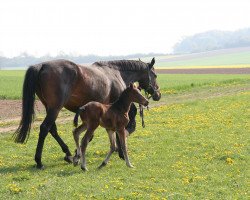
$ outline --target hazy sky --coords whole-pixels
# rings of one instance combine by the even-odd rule
[[[209,30],[235,30],[241,28],[250,27],[250,0],[154,0],[150,1],[144,0],[63,0],[1,0],[0,5],[0,55],[10,56],[14,56],[24,52],[34,55],[40,56],[48,53],[54,55],[61,52],[86,55],[87,54],[110,55],[121,55],[137,53],[148,53],[152,52],[163,53],[170,53],[174,44],[179,41],[182,37]]]

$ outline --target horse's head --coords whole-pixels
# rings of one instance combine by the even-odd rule
[[[130,83],[129,87],[127,89],[129,93],[130,98],[132,102],[135,102],[144,106],[147,106],[149,103],[149,101],[143,96],[138,88],[132,83]]]
[[[139,81],[139,85],[143,90],[144,88],[145,92],[151,95],[154,101],[159,101],[161,97],[160,89],[157,83],[156,78],[157,80],[157,75],[156,75],[154,67],[153,67],[155,63],[155,58],[153,58],[150,63],[147,63],[147,67],[146,72],[143,76]]]

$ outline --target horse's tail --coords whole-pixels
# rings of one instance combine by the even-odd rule
[[[85,106],[83,106],[77,110],[73,121],[74,126],[77,127],[78,125],[78,119],[81,112],[85,110]]]
[[[39,70],[41,68],[33,66],[30,66],[26,72],[26,73],[23,85],[23,89],[22,108],[22,117],[18,128],[15,132],[13,136],[14,137],[14,141],[18,143],[23,143],[27,141],[30,132],[31,126],[32,121],[33,123],[34,115],[34,109],[35,93],[37,82]]]

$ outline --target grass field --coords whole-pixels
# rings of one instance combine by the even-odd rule
[[[249,62],[250,54],[250,50],[246,51],[247,50],[240,50],[237,52],[231,50],[233,49],[228,49],[230,50],[220,50],[195,54],[173,55],[172,57],[170,56],[162,56],[156,57],[156,66],[159,68],[176,68],[174,67],[181,68],[211,68],[218,67],[216,68],[235,67],[249,67],[250,65],[250,60]]]
[[[23,81],[24,77],[25,71],[5,70],[0,70],[0,99],[21,99]]]
[[[109,164],[101,170],[97,170],[98,165],[102,162],[109,148],[107,133],[100,127],[96,132],[93,140],[87,148],[87,163],[89,171],[84,173],[80,168],[67,164],[63,160],[63,154],[59,147],[50,135],[46,138],[43,159],[46,168],[42,171],[35,170],[33,161],[38,135],[38,126],[34,128],[27,144],[23,145],[13,143],[11,134],[0,134],[0,199],[113,199],[249,199],[249,153],[250,81],[250,75],[159,75],[159,82],[163,95],[162,100],[148,111],[145,111],[145,118],[146,128],[142,129],[139,117],[136,131],[128,140],[129,155],[135,168],[131,169],[127,168],[124,161],[120,160],[117,155],[113,155]],[[74,146],[72,135],[72,121],[64,124],[59,124],[58,130],[73,152]],[[9,90],[13,89],[15,94],[18,89],[11,86]],[[12,94],[4,94],[8,99]],[[17,76],[22,80],[20,71]],[[1,94],[5,89],[1,88]],[[13,78],[13,74],[8,75]]]

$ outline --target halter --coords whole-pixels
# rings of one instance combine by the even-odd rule
[[[156,89],[155,89],[152,83],[152,80],[150,74],[151,68],[150,70],[148,66],[147,70],[149,82],[149,84],[147,88],[148,89],[144,89],[146,97],[148,98],[146,99],[150,99],[152,96],[153,95],[160,90],[158,89],[160,88]],[[152,95],[147,91],[152,90],[153,90],[153,94]],[[155,72],[152,71],[152,73],[156,76]]]
[[[151,97],[148,91],[152,89],[154,93],[153,94],[153,95],[160,90],[158,89],[160,88],[156,89],[154,88],[152,82],[152,80],[150,74],[151,68],[150,70],[148,66],[147,70],[149,82],[149,84],[147,88],[148,89],[144,89],[145,93],[147,99],[150,99],[152,96]],[[142,127],[145,128],[144,115],[144,109],[142,105],[140,104],[139,103],[140,115],[140,116],[142,120]],[[152,73],[156,75],[155,72],[152,71]],[[149,110],[149,108],[147,105],[147,110]]]

